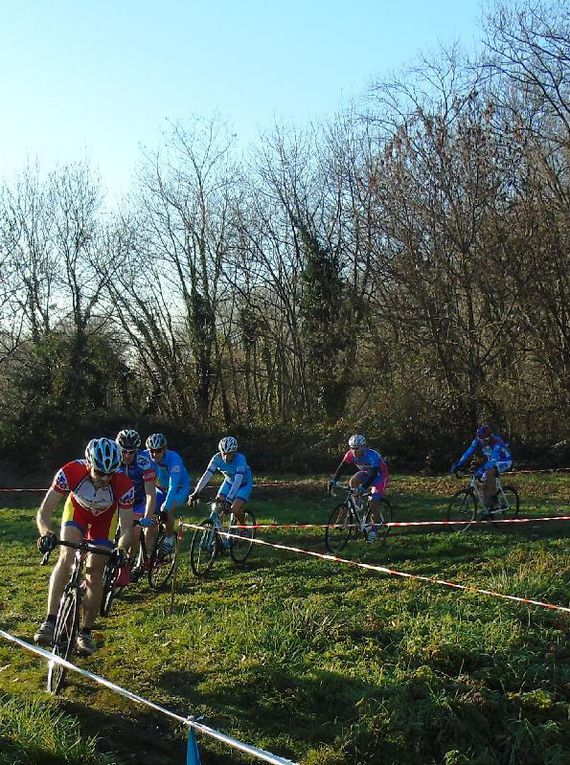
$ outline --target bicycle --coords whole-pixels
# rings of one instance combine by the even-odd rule
[[[366,537],[371,525],[375,523],[379,539],[385,539],[391,530],[388,524],[392,521],[393,513],[391,504],[385,497],[381,497],[379,510],[380,520],[376,523],[372,518],[372,509],[370,505],[370,494],[361,495],[358,491],[347,483],[336,483],[335,487],[347,490],[346,499],[335,507],[330,513],[325,530],[325,544],[328,551],[332,553],[336,553],[344,549],[350,539],[360,536]],[[330,487],[328,491],[331,496],[335,496],[334,487]],[[367,499],[366,503],[363,499]]]
[[[485,506],[481,489],[481,481],[473,474],[470,479],[468,485],[458,491],[451,497],[448,508],[447,519],[452,523],[451,528],[456,531],[466,531],[473,523],[486,520],[499,520],[517,517],[520,505],[520,500],[517,490],[511,485],[503,485],[499,475],[496,479],[495,509],[490,510]],[[464,478],[468,474],[461,471],[455,471],[456,478]],[[453,521],[463,521],[461,525],[453,526]]]
[[[255,534],[255,518],[251,510],[243,509],[243,523],[239,522],[234,513],[225,506],[221,514],[229,517],[225,528],[219,513],[220,503],[212,502],[211,512],[208,518],[201,522],[201,528],[196,530],[193,535],[190,548],[190,564],[192,572],[198,577],[205,576],[211,568],[216,558],[228,550],[231,559],[237,564],[241,564],[246,561],[251,551]]]
[[[166,554],[161,549],[166,534],[167,512],[159,509],[156,514],[158,529],[152,544],[148,549],[145,534],[141,532],[139,552],[135,561],[131,561],[131,569],[138,573],[132,578],[131,583],[135,583],[146,574],[150,588],[155,591],[163,589],[172,576],[176,565],[178,546],[178,539],[182,530],[177,531],[177,542],[172,549]],[[112,601],[124,588],[115,586],[117,569],[114,574],[108,563],[105,568],[103,582],[103,597],[101,605],[101,615],[107,615]],[[143,529],[154,525],[154,521],[146,518],[134,519],[133,526],[139,526]],[[115,536],[115,544],[119,540],[121,533],[119,528]]]
[[[80,608],[86,587],[83,575],[84,562],[86,553],[93,553],[109,557],[113,556],[113,551],[101,549],[84,540],[78,544],[57,539],[57,545],[68,547],[76,550],[69,580],[65,586],[59,605],[54,630],[52,652],[53,656],[68,660],[74,651],[79,630]],[[47,690],[54,694],[58,693],[68,669],[55,661],[51,660],[48,667]],[[51,554],[51,550],[44,554],[40,565],[46,565]]]

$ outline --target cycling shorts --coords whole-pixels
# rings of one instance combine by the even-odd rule
[[[69,494],[64,506],[61,523],[62,527],[74,527],[78,529],[86,540],[96,545],[113,548],[118,521],[118,508],[111,508],[97,516],[81,507],[74,504]]]
[[[234,497],[234,499],[240,499],[247,503],[250,496],[253,486],[251,482],[241,486]],[[221,485],[218,491],[217,497],[220,497],[225,500],[233,484],[233,480],[231,481],[225,479]]]
[[[485,480],[486,476],[486,471],[492,468],[496,468],[499,474],[503,473],[511,469],[513,464],[512,460],[495,460],[491,459],[484,464],[479,467],[475,472],[476,477],[481,480]]]
[[[187,487],[183,487],[176,492],[169,495],[169,507],[167,508],[163,506],[167,495],[167,493],[161,489],[157,488],[156,493],[157,500],[156,501],[156,509],[164,511],[175,511],[180,507],[186,504],[189,493],[189,489]]]
[[[388,482],[388,475],[379,475],[368,488],[372,499],[378,499],[382,497],[386,489]],[[369,475],[366,471],[358,471],[355,475],[360,481],[362,483],[366,481]]]
[[[136,520],[140,520],[140,518],[144,515],[146,508],[146,498],[138,502],[135,502],[133,509],[134,514]]]

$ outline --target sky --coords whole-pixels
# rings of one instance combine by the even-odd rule
[[[158,149],[168,122],[189,123],[194,116],[224,120],[245,149],[276,123],[299,126],[328,119],[363,95],[372,82],[382,80],[417,57],[457,41],[467,50],[475,49],[481,37],[481,0],[244,0],[240,3],[228,0],[0,0],[0,96],[3,109],[0,124],[0,178],[9,181],[31,161],[46,171],[69,162],[86,159],[100,174],[104,185],[116,199],[127,190],[143,148]]]

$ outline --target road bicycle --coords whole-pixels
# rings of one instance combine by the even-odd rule
[[[154,525],[154,520],[145,518],[137,519],[132,524],[141,528],[139,552],[135,561],[130,561],[130,567],[134,575],[130,578],[133,585],[146,575],[150,588],[156,591],[163,589],[172,577],[176,564],[178,548],[178,540],[181,530],[177,531],[177,541],[173,548],[165,553],[161,546],[166,536],[167,512],[158,510],[156,514],[158,529],[151,545],[147,547],[146,536],[142,530]],[[103,576],[103,595],[100,612],[104,616],[108,614],[111,604],[115,597],[119,596],[124,588],[116,586],[118,570],[110,561],[105,568]],[[120,527],[115,536],[115,543],[117,543],[121,535]]]
[[[516,518],[519,512],[520,502],[517,490],[512,485],[503,485],[499,475],[496,479],[496,491],[493,508],[489,509],[485,504],[483,498],[481,480],[473,473],[467,485],[458,491],[451,497],[448,508],[447,520],[451,522],[451,529],[457,531],[465,531],[474,523],[481,521],[495,521]],[[455,476],[461,479],[470,474],[456,470]],[[453,525],[454,521],[461,521],[461,524]]]
[[[329,487],[330,496],[336,496],[334,488],[339,488],[347,491],[347,495],[344,501],[338,504],[330,513],[325,530],[325,544],[328,551],[332,553],[337,553],[343,549],[351,538],[356,539],[361,536],[366,537],[373,523],[375,523],[379,539],[385,539],[388,535],[391,528],[387,525],[392,521],[393,511],[390,503],[384,496],[379,500],[379,521],[373,521],[369,493],[363,495],[359,493],[358,489],[352,487],[347,483],[336,483],[334,487]]]
[[[235,515],[229,508],[229,504],[223,505],[214,501],[211,506],[211,512],[208,518],[201,522],[201,528],[196,530],[193,535],[190,548],[190,564],[192,572],[198,577],[205,576],[211,568],[216,558],[227,552],[235,563],[240,564],[246,561],[251,551],[255,534],[255,518],[251,510],[243,509],[243,522],[239,521]],[[224,525],[224,515],[227,519]]]
[[[113,556],[113,552],[93,545],[86,541],[82,541],[78,544],[58,539],[56,545],[63,546],[76,550],[69,580],[65,586],[59,605],[54,628],[53,644],[52,651],[53,656],[68,660],[75,650],[76,642],[79,629],[81,602],[85,593],[86,587],[84,576],[84,561],[87,553],[92,553],[109,557]],[[47,688],[50,693],[57,694],[61,687],[68,668],[51,659],[48,669]],[[44,554],[40,565],[46,565],[49,559],[51,551]]]

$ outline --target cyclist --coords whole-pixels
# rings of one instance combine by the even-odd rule
[[[496,435],[488,424],[483,424],[477,429],[475,437],[466,451],[451,467],[450,472],[455,473],[477,453],[485,457],[486,461],[473,473],[482,483],[483,500],[489,516],[494,510],[497,498],[496,487],[496,479],[498,475],[512,468],[513,461],[511,452],[507,444],[500,436]]]
[[[39,533],[38,548],[43,554],[55,548],[57,540],[51,528],[51,518],[64,495],[68,495],[64,507],[59,535],[62,540],[78,544],[84,539],[103,549],[112,549],[118,520],[124,532],[119,541],[115,556],[120,567],[125,565],[127,550],[132,543],[134,490],[130,478],[118,472],[121,462],[121,453],[117,444],[107,437],[90,440],[85,450],[85,459],[79,459],[66,463],[57,473],[41,504],[36,520]],[[77,651],[84,655],[90,655],[95,650],[91,630],[100,606],[102,595],[102,574],[107,557],[89,553],[86,565],[86,592],[82,604],[82,624],[77,640]],[[59,558],[50,577],[47,616],[33,637],[39,645],[50,646],[52,642],[57,611],[64,587],[70,576],[75,554],[75,549],[61,546]]]
[[[147,519],[154,522],[156,521],[155,511],[156,507],[156,487],[155,483],[156,475],[154,464],[150,459],[141,449],[141,439],[137,430],[125,429],[119,432],[115,439],[121,450],[122,462],[119,471],[124,473],[133,481],[134,491],[134,514],[135,520]],[[129,552],[131,560],[137,560],[140,544],[141,525],[136,524],[133,530],[133,544]],[[149,548],[156,533],[156,525],[148,528],[147,535]],[[136,580],[140,572],[135,568],[131,573],[131,579]]]
[[[156,511],[161,510],[167,513],[166,522],[166,534],[159,551],[165,556],[173,551],[177,537],[174,533],[174,512],[186,504],[192,481],[180,455],[167,447],[166,437],[161,433],[152,433],[146,440],[145,444],[147,448],[146,454],[155,465],[156,473],[157,496]]]
[[[188,503],[192,504],[199,497],[200,493],[207,485],[216,471],[222,472],[224,479],[217,492],[216,501],[224,504],[228,503],[237,520],[241,525],[245,522],[244,506],[249,499],[253,486],[253,479],[252,472],[243,453],[238,451],[238,440],[232,436],[226,436],[219,441],[218,446],[219,451],[212,457],[205,471],[199,480],[194,490],[188,499]]]
[[[369,499],[372,519],[372,523],[367,533],[367,543],[375,542],[378,536],[377,525],[380,521],[380,501],[386,489],[389,477],[387,464],[380,453],[368,447],[365,436],[358,434],[350,436],[348,443],[349,448],[331,479],[329,483],[330,487],[334,486],[346,465],[355,465],[358,471],[350,477],[349,483],[351,487],[357,489],[361,494],[370,488],[370,495]]]

